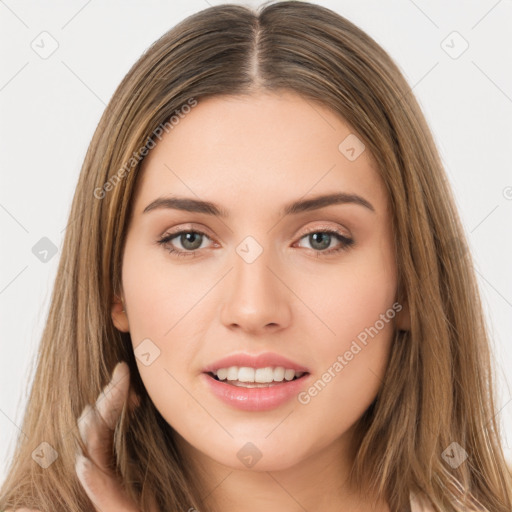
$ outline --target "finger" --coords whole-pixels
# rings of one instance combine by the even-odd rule
[[[114,510],[117,512],[140,512],[138,508],[127,498],[122,488],[117,479],[112,476],[107,475],[99,469],[87,458],[80,453],[77,453],[75,468],[78,478],[87,495],[93,504],[97,512],[107,512]],[[151,494],[150,499],[149,512],[160,512],[155,496]],[[32,512],[40,512],[38,511],[29,511]]]
[[[94,407],[87,405],[84,409],[78,421],[79,431],[83,441],[87,448],[89,458],[100,468],[106,471],[111,470],[113,459],[113,436],[114,430],[128,396],[129,384],[129,370],[126,363],[119,363],[114,370],[112,379],[100,394]]]
[[[96,512],[106,512],[115,510],[117,512],[139,512],[138,508],[126,497],[120,484],[114,475],[105,473],[95,465],[92,461],[81,454],[77,454],[75,465],[75,469],[77,476],[87,495],[95,507]]]
[[[130,386],[129,369],[128,365],[124,362],[119,362],[114,369],[111,380],[105,387],[99,396],[95,404],[97,410],[107,426],[110,430],[114,430],[117,422],[121,414],[124,405],[128,398]]]

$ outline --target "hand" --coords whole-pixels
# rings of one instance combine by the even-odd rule
[[[79,432],[83,441],[87,447],[89,457],[85,457],[81,450],[78,451],[75,466],[76,473],[87,495],[94,505],[96,511],[101,512],[114,510],[118,512],[139,512],[137,506],[127,497],[117,476],[112,469],[114,465],[112,454],[114,429],[129,395],[128,407],[132,409],[138,405],[138,398],[130,388],[129,367],[125,362],[121,362],[114,369],[112,379],[99,396],[94,407],[87,405],[84,409],[78,421]],[[151,510],[155,512],[158,510],[155,505]]]

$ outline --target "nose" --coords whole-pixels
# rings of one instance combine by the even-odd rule
[[[271,258],[270,250],[264,250],[260,256],[250,264],[236,253],[234,257],[234,268],[226,280],[226,292],[221,311],[221,322],[230,330],[236,329],[253,334],[266,334],[288,327],[291,318],[290,297],[293,295],[280,275],[279,267],[275,260]]]

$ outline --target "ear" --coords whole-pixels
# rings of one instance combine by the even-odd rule
[[[410,313],[408,302],[409,301],[405,300],[401,302],[402,308],[396,315],[395,320],[395,325],[397,330],[406,331],[410,331],[411,328]]]
[[[124,332],[129,332],[129,323],[124,304],[122,299],[121,299],[116,296],[115,295],[112,303],[111,314],[112,320],[115,326],[119,331]]]

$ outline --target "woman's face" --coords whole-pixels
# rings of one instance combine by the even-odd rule
[[[392,231],[386,191],[371,156],[347,124],[334,113],[295,94],[260,94],[203,99],[151,150],[144,162],[124,251],[122,283],[126,315],[116,303],[111,312],[117,329],[130,332],[141,378],[154,405],[191,451],[236,469],[278,470],[291,467],[328,448],[348,449],[351,429],[374,399],[385,373],[393,330],[405,321],[395,300],[397,280]],[[253,388],[245,387],[256,376],[257,380],[277,379]],[[238,380],[217,381],[207,372],[223,368],[218,376]],[[295,373],[279,369],[305,371],[298,380],[288,381]],[[232,355],[233,361],[216,362]],[[236,361],[241,354],[250,358]]]

